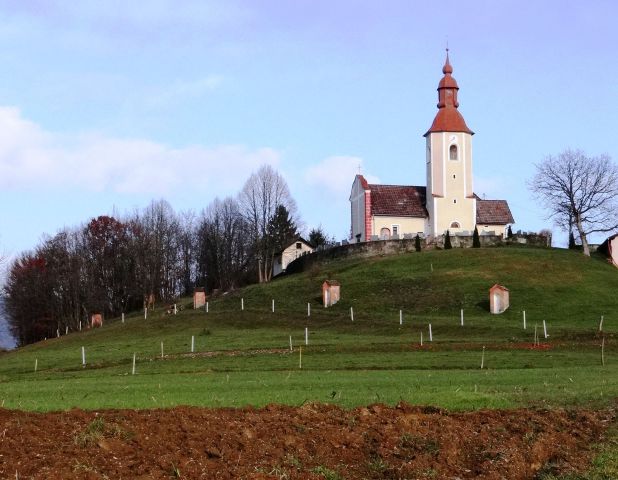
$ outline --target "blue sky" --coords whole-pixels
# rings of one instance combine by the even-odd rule
[[[443,1],[438,4],[411,1],[229,0],[122,2],[124,1],[0,1],[0,252],[11,255],[35,246],[44,234],[87,221],[90,217],[142,208],[153,199],[166,198],[176,210],[201,210],[215,197],[236,194],[250,173],[264,163],[272,164],[286,177],[306,227],[321,225],[339,240],[349,235],[349,190],[358,166],[370,180],[396,184],[425,184],[423,135],[436,113],[437,91],[447,38],[459,90],[460,110],[475,135],[473,141],[475,192],[488,198],[507,198],[516,220],[515,229],[536,230],[552,225],[525,186],[535,163],[568,147],[581,149],[592,155],[606,153],[617,161],[618,95],[617,28],[618,3],[610,1]]]

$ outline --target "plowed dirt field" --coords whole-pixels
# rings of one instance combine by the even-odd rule
[[[274,405],[263,408],[219,409],[184,407],[159,410],[107,410],[96,412],[76,410],[43,414],[0,409],[0,477],[6,479],[165,479],[174,478],[197,479],[423,479],[533,479],[540,471],[565,472],[585,468],[590,460],[592,444],[602,439],[604,430],[615,419],[612,409],[595,412],[584,410],[492,410],[458,413],[450,413],[434,408],[415,407],[402,403],[392,408],[380,404],[348,410],[326,404],[309,404],[299,407]]]

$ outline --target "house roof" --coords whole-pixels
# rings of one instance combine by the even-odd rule
[[[409,186],[389,185],[369,184],[368,187],[371,191],[371,214],[376,215],[420,217],[423,218],[429,216],[425,207],[426,197],[426,187],[422,186]]]
[[[486,224],[503,225],[515,223],[508,204],[506,200],[480,200],[477,195],[476,210],[476,220],[477,224]]]

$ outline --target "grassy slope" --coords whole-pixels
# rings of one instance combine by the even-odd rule
[[[618,396],[617,300],[618,270],[601,261],[568,251],[511,248],[497,249],[436,251],[369,259],[350,259],[331,262],[314,271],[277,280],[267,285],[255,285],[210,303],[210,312],[185,310],[175,317],[156,312],[145,322],[142,315],[127,316],[127,323],[110,322],[102,329],[78,333],[34,345],[0,356],[0,400],[6,407],[43,410],[77,407],[86,408],[124,407],[141,408],[186,404],[219,406],[260,405],[272,402],[298,404],[307,400],[328,401],[348,406],[380,401],[394,403],[401,399],[414,403],[431,403],[454,409],[527,405],[606,405]],[[504,315],[492,316],[487,311],[488,288],[495,283],[505,284],[511,291],[511,307]],[[327,311],[319,305],[320,283],[327,276],[342,282],[342,301]],[[548,321],[550,351],[514,349],[518,343],[532,342],[535,323],[542,334],[542,320]],[[606,366],[601,368],[600,337],[596,331],[601,314],[604,320]],[[303,344],[305,326],[310,330],[310,346],[303,346],[303,367],[300,371],[298,345]],[[197,352],[215,355],[187,355],[193,334]],[[86,347],[88,367],[81,368],[81,345]],[[137,354],[137,376],[130,375],[132,355]],[[428,344],[427,323],[431,323],[435,342]],[[527,311],[528,330],[522,330],[522,309]],[[459,325],[459,309],[465,309],[465,327]],[[484,345],[486,370],[479,368]],[[294,353],[288,352],[289,336],[294,340]],[[160,341],[164,342],[165,359],[160,358]],[[404,312],[404,324],[399,326],[399,309]],[[307,318],[307,302],[312,304],[311,318]],[[272,298],[276,301],[275,314],[270,311]],[[423,331],[425,347],[417,346]],[[350,306],[354,308],[354,323],[349,318]],[[36,358],[39,372],[32,372]],[[246,308],[240,312],[240,297]]]

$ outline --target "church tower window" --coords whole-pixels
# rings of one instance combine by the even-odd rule
[[[449,156],[450,160],[458,160],[458,155],[457,146],[455,145],[451,145],[449,151]]]

